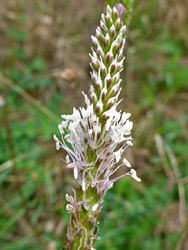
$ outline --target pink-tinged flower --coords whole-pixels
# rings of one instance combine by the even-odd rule
[[[125,11],[126,11],[124,6],[123,5],[119,3],[120,4],[116,4],[115,7],[119,12],[120,14],[121,19],[123,19],[124,15],[125,15]]]

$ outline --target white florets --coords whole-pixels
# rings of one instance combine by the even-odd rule
[[[96,30],[96,36],[91,36],[94,47],[90,56],[92,61],[91,66],[91,70],[92,83],[90,87],[90,99],[84,92],[83,94],[87,108],[80,107],[79,109],[73,108],[73,115],[62,115],[63,121],[58,127],[62,138],[61,142],[54,134],[54,139],[56,143],[56,150],[63,148],[67,153],[65,160],[67,167],[72,169],[75,182],[81,187],[84,193],[89,186],[92,188],[97,188],[98,192],[102,190],[106,190],[112,187],[114,182],[125,175],[129,175],[138,182],[142,180],[136,176],[136,172],[133,168],[127,173],[113,179],[109,179],[121,166],[125,166],[131,169],[131,165],[124,157],[123,164],[117,166],[120,162],[124,151],[128,146],[132,146],[132,138],[130,135],[133,125],[132,121],[129,120],[131,114],[119,111],[117,111],[118,99],[121,89],[120,85],[121,81],[120,77],[120,73],[123,67],[123,60],[124,62],[123,51],[125,40],[124,35],[127,27],[123,25],[120,17],[116,19],[115,24],[111,15],[118,16],[118,10],[114,7],[112,10],[108,5],[106,14],[101,16],[100,26]],[[73,197],[66,196],[67,201],[71,203],[67,205],[67,210],[72,211]],[[98,161],[101,162],[97,171],[92,171]],[[92,206],[92,212],[96,211],[99,205],[98,203]],[[90,152],[94,152],[95,158],[89,159]],[[102,48],[106,43],[109,46],[107,51]],[[101,117],[105,120],[105,124],[101,123]]]

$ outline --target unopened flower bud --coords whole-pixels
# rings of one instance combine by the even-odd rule
[[[96,105],[95,111],[97,112],[95,113],[101,113],[103,110],[103,104],[101,100],[99,100]]]
[[[114,104],[114,102],[112,98],[108,100],[106,104],[106,109],[110,109]]]
[[[110,17],[112,14],[112,10],[110,6],[108,4],[107,6],[107,10],[105,10],[109,13]]]
[[[112,87],[110,91],[110,95],[111,95],[115,96],[119,91],[119,84],[116,84],[116,85]]]
[[[116,23],[116,28],[117,32],[120,32],[121,28],[122,28],[123,24],[120,18],[119,18]]]
[[[97,76],[93,74],[92,73],[91,78],[92,83],[96,82],[97,80]]]
[[[98,70],[100,66],[99,62],[96,60],[92,59],[91,63],[91,67],[96,71],[98,71]]]
[[[105,16],[105,20],[107,27],[110,27],[113,23],[112,19],[109,13],[107,12]]]
[[[103,79],[106,77],[107,73],[107,71],[105,67],[103,66],[105,65],[101,65],[100,68],[100,72],[102,80]]]
[[[97,49],[98,46],[98,41],[96,37],[92,35],[91,37],[92,43]]]
[[[93,83],[95,84],[93,84],[96,91],[97,91],[101,90],[102,86],[102,81],[100,79],[95,82]]]
[[[114,85],[119,82],[120,78],[120,76],[119,72],[117,73],[116,73],[114,77],[112,79],[112,84]]]
[[[111,38],[115,38],[116,36],[116,32],[114,24],[113,24],[110,29],[110,36]]]
[[[119,16],[119,12],[116,7],[113,7],[112,12],[112,16],[115,21]]]
[[[96,36],[97,40],[101,42],[102,43],[104,39],[104,37],[102,33],[100,28],[98,27],[96,30]]]
[[[112,52],[115,58],[116,53],[117,55],[119,50],[120,50],[121,46],[121,44],[120,44],[116,42],[117,43],[114,43],[112,48]]]
[[[123,27],[122,25],[121,31],[123,36],[125,36],[126,32],[126,25],[124,25]]]
[[[110,74],[112,75],[116,70],[116,64],[114,62],[112,65],[111,63],[110,70]]]
[[[111,74],[107,75],[106,79],[105,79],[107,87],[108,88],[110,88],[111,85],[113,80],[112,79],[110,75]]]
[[[123,18],[125,14],[125,7],[120,3],[118,4],[116,4],[115,7],[119,12],[120,17],[123,21]]]
[[[113,54],[110,52],[108,52],[105,57],[105,62],[108,67],[111,63],[113,59]]]
[[[105,24],[104,25],[104,21],[103,23],[101,19],[100,23],[100,27],[102,32],[107,32],[108,30]]]
[[[103,88],[101,92],[101,99],[104,100],[106,98],[107,94],[107,89],[105,88]]]

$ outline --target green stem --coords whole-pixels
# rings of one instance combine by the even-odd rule
[[[96,187],[92,188],[90,183],[88,184],[86,185],[90,185],[85,192],[80,187],[76,189],[76,191],[75,192],[72,188],[72,193],[76,192],[76,198],[77,198],[76,202],[77,204],[76,209],[77,210],[70,214],[70,216],[67,231],[67,239],[66,241],[63,249],[76,250],[83,249],[87,250],[92,249],[93,243],[94,245],[94,240],[97,239],[96,233],[98,232],[97,227],[98,217],[100,213],[100,206],[98,205],[97,209],[93,212],[92,207],[96,204],[100,204],[103,199],[103,193],[98,194],[97,189]]]

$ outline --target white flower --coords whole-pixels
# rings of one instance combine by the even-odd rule
[[[55,134],[54,133],[53,138],[57,143],[59,140]]]
[[[61,134],[64,134],[64,132],[62,124],[59,124],[58,127]]]
[[[115,156],[116,162],[117,163],[120,161],[122,153],[122,149],[120,149],[112,154]]]
[[[73,163],[71,163],[65,166],[68,168],[72,168],[76,165]]]
[[[123,162],[127,167],[131,168],[131,165],[128,160],[124,158],[123,161]]]
[[[74,202],[74,198],[70,195],[66,193],[65,197],[68,203],[69,202],[73,204]]]
[[[63,129],[64,128],[65,129],[67,127],[68,123],[68,121],[62,121],[61,125]]]
[[[125,142],[128,144],[126,145],[133,146],[132,142],[130,141]]]
[[[99,100],[96,105],[97,109],[98,107],[101,113],[103,109],[103,102],[100,100]]]
[[[77,167],[74,167],[74,179],[76,180],[78,177],[78,172]]]
[[[96,181],[95,180],[91,182],[91,186],[93,189],[96,185]]]
[[[56,143],[56,150],[58,151],[60,148],[60,144],[58,140]]]
[[[82,181],[82,190],[85,191],[86,189],[86,185],[85,181]]]
[[[73,212],[74,208],[71,204],[67,204],[66,206],[66,210],[70,212]]]
[[[133,169],[131,169],[130,174],[132,178],[139,182],[141,182],[141,179],[138,177],[137,176],[136,171]]]
[[[69,164],[70,162],[70,158],[68,154],[66,157],[66,163]]]
[[[125,113],[125,111],[122,115],[121,119],[121,123],[124,124],[126,121],[131,115],[130,113]]]
[[[87,203],[83,203],[83,205],[84,209],[88,211],[89,209],[89,204]]]
[[[92,210],[93,212],[97,210],[99,204],[98,203],[96,204],[93,206],[92,205]]]
[[[128,120],[127,121],[125,125],[125,129],[127,133],[131,133],[130,132],[133,126],[133,122]]]

